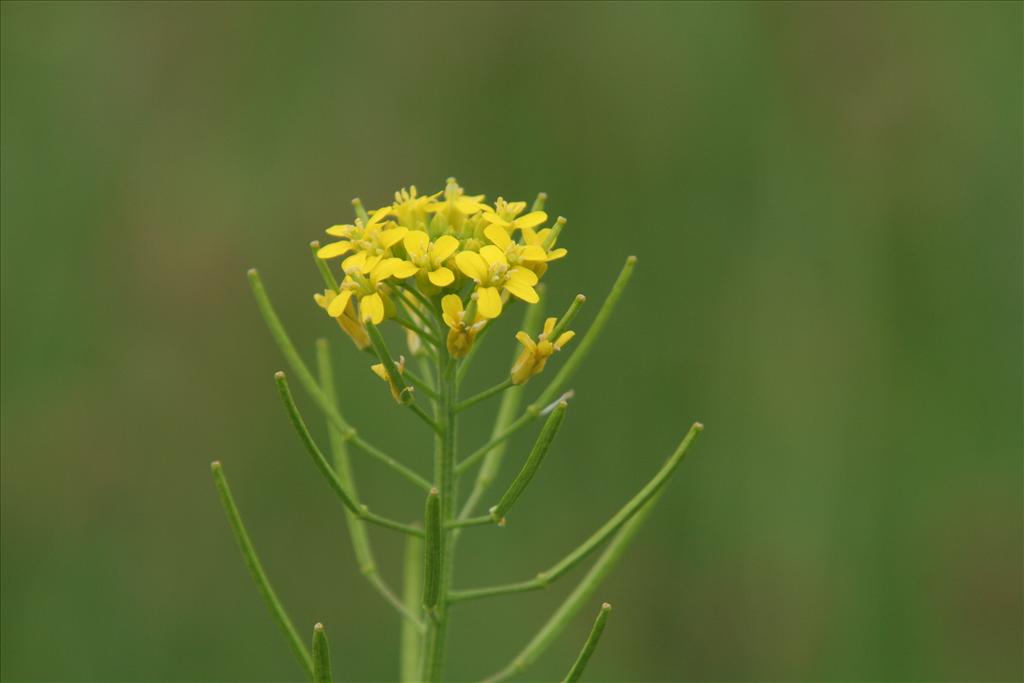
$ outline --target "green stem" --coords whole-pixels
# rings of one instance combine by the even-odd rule
[[[586,540],[557,563],[548,569],[539,573],[534,579],[509,584],[450,592],[448,598],[451,603],[500,595],[529,591],[544,588],[573,568],[627,522],[665,485],[685,456],[691,443],[704,427],[699,423],[695,423],[673,453],[654,477],[627,503],[609,520]]]
[[[380,576],[372,550],[365,522],[346,507],[344,511],[355,557],[360,571],[376,591],[391,605],[396,609],[403,618],[403,629],[410,628],[419,633],[425,632],[425,624],[416,616],[419,610],[418,604],[411,609],[395,596],[394,592]],[[358,499],[358,493],[348,455],[346,443],[339,433],[328,422],[328,436],[333,468],[341,484]],[[319,382],[332,405],[336,405],[337,401],[327,339],[317,339],[316,350]],[[418,543],[417,537],[409,536],[409,543]]]
[[[299,412],[283,372],[274,373],[280,396],[292,423],[302,442],[317,467],[346,507],[360,519],[411,535],[422,536],[424,532],[418,528],[386,518],[371,512],[367,506],[358,502],[354,495],[339,479],[314,441]]]
[[[655,496],[620,529],[577,586],[565,599],[531,640],[509,664],[501,670],[485,679],[484,683],[499,683],[521,672],[538,658],[550,645],[565,628],[571,620],[587,602],[600,584],[622,556],[633,538],[642,526],[660,496]]]
[[[424,379],[414,373],[406,366],[404,373],[405,376],[414,387],[426,395],[433,401],[438,400],[439,396]]]
[[[439,503],[440,547],[440,576],[437,601],[432,620],[428,627],[427,648],[424,660],[424,682],[431,683],[440,681],[443,675],[449,611],[448,596],[452,574],[451,560],[452,532],[447,526],[454,518],[456,487],[455,466],[456,424],[455,409],[457,398],[455,370],[456,362],[443,347],[439,354],[439,366],[438,370],[440,397],[437,406],[437,415],[442,428],[441,434],[435,439],[435,478],[438,482]]]
[[[392,319],[401,326],[413,332],[436,347],[440,344],[436,336],[424,330],[416,324],[400,315],[396,314]]]
[[[330,657],[329,646],[324,628],[321,623],[315,624],[312,642],[312,655],[314,667],[314,673],[313,678],[315,683],[332,683],[331,662]]]
[[[212,475],[226,515],[249,571],[259,591],[308,677],[312,680],[314,671],[312,658],[299,634],[269,582],[242,521],[225,476],[220,461],[213,461],[211,465]]]
[[[454,408],[457,413],[504,391],[514,386],[510,377],[502,382],[469,398],[462,401]]]
[[[408,612],[413,613],[421,611],[421,581],[422,541],[416,537],[410,536],[406,539],[403,570],[403,595],[402,604]],[[404,620],[402,624],[400,646],[400,682],[405,683],[416,683],[419,679],[419,669],[422,646],[422,630],[408,620]]]
[[[611,607],[610,603],[603,603],[590,634],[581,651],[577,659],[564,680],[564,683],[576,683],[582,674],[602,635]]]
[[[477,517],[470,517],[463,519],[459,518],[454,520],[447,525],[448,528],[453,529],[472,526],[492,525],[494,521],[489,514]]]
[[[257,305],[268,328],[291,369],[298,378],[300,383],[316,404],[324,413],[332,426],[340,432],[343,439],[351,442],[368,455],[378,460],[424,490],[432,488],[430,483],[365,440],[348,424],[339,411],[328,399],[302,360],[283,327],[267,295],[257,270],[253,268],[248,271],[248,277]]]
[[[424,320],[427,320],[438,334],[442,331],[434,305],[428,298],[413,285],[402,283],[397,285],[414,296],[419,302],[423,308],[419,313],[419,317]]]

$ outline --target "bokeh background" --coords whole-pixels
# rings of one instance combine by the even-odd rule
[[[546,190],[551,212],[571,219],[563,242],[572,252],[546,279],[555,309],[579,291],[600,302],[627,254],[639,255],[637,275],[606,335],[574,383],[578,394],[556,449],[508,529],[467,533],[456,572],[462,585],[525,579],[580,541],[649,478],[693,419],[708,428],[627,557],[576,621],[522,680],[560,679],[575,655],[601,599],[616,608],[587,676],[593,681],[758,680],[1021,680],[1022,668],[1022,9],[1021,3],[795,4],[292,4],[2,3],[2,674],[4,680],[290,681],[300,674],[244,569],[209,479],[208,462],[221,458],[268,572],[299,625],[326,622],[343,680],[389,680],[393,675],[398,618],[360,581],[336,501],[303,454],[281,411],[270,375],[283,364],[252,303],[243,272],[257,264],[291,333],[310,357],[315,336],[331,337],[348,415],[366,434],[426,472],[422,425],[396,408],[360,357],[309,298],[320,282],[306,249],[325,226],[350,218],[353,195],[377,206],[402,184],[436,189],[452,174],[474,192],[524,199]],[[450,677],[469,681],[507,662],[583,572],[579,570],[546,592],[465,605],[454,616]],[[357,461],[361,488],[375,507],[410,519],[422,510],[420,494],[367,461]],[[470,388],[488,386],[508,367],[513,320],[491,342]],[[389,580],[398,583],[399,540],[373,532]],[[490,425],[490,408],[466,418],[464,445],[481,442]]]

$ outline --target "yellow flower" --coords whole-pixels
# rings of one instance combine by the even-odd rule
[[[439,217],[443,217],[449,226],[456,230],[461,230],[467,217],[474,215],[488,208],[483,202],[485,195],[466,196],[464,189],[458,184],[454,178],[449,178],[444,191],[444,200],[432,204],[426,208],[427,212],[435,212]]]
[[[363,324],[357,317],[354,304],[350,300],[341,313],[341,314],[333,316],[344,333],[351,338],[357,349],[363,350],[370,346],[370,340]],[[320,307],[329,312],[331,302],[339,295],[332,290],[326,289],[322,294],[314,293],[314,300]]]
[[[443,320],[450,329],[447,339],[447,347],[450,355],[455,358],[461,358],[466,356],[471,348],[478,333],[486,326],[487,320],[476,315],[472,322],[467,321],[466,315],[461,298],[453,293],[442,298]]]
[[[485,236],[495,245],[504,252],[505,257],[510,265],[518,265],[526,261],[543,262],[548,260],[548,254],[542,246],[535,244],[520,244],[511,238],[508,232],[497,224],[489,224],[484,231]]]
[[[402,240],[408,229],[404,227],[397,227],[383,228],[379,226],[374,230],[367,229],[362,239],[353,243],[359,251],[346,258],[342,263],[342,271],[348,272],[353,269],[357,269],[364,274],[368,274],[382,260],[391,256],[390,249]]]
[[[480,314],[486,318],[493,319],[500,315],[502,308],[501,292],[503,290],[529,303],[537,303],[539,297],[534,288],[538,280],[537,275],[528,269],[520,266],[511,266],[502,250],[494,245],[486,245],[480,249],[480,253],[465,251],[456,254],[456,264],[463,273],[477,283],[476,291],[478,296],[477,303]]]
[[[516,218],[526,207],[526,202],[506,202],[503,198],[499,197],[493,210],[488,207],[484,210],[483,218],[487,223],[501,227],[509,234],[513,233],[515,229],[535,228],[547,220],[547,214],[542,211],[534,211],[523,216]]]
[[[359,273],[357,269],[351,269],[340,286],[340,293],[329,303],[327,311],[330,316],[337,317],[345,310],[353,296],[358,296],[360,317],[363,321],[369,320],[376,325],[381,323],[388,312],[393,310],[393,304],[390,300],[386,280],[392,277],[403,279],[416,273],[416,266],[397,258],[388,258],[378,261],[368,274]]]
[[[404,389],[397,386],[392,381],[385,368],[382,362],[371,365],[372,372],[388,384],[389,388],[394,399],[399,404],[403,404],[403,392],[412,392],[412,387],[404,387]],[[399,374],[404,374],[405,364],[405,356],[400,356],[399,361],[395,364]]]
[[[554,246],[553,231],[552,228],[545,228],[535,232],[532,228],[524,228],[522,231],[523,242],[530,247],[536,247],[545,251],[545,259],[529,259],[532,260],[538,260],[551,261],[562,258],[567,255],[568,251],[563,248],[551,248]],[[564,223],[564,219],[559,218],[559,224]]]
[[[431,206],[442,193],[438,192],[432,195],[418,195],[416,186],[412,186],[407,190],[403,188],[395,193],[395,202],[391,208],[391,214],[397,217],[397,223],[410,229],[423,230],[427,224],[427,215]]]
[[[369,234],[382,228],[382,222],[391,211],[391,207],[385,207],[375,211],[365,224],[357,218],[354,224],[335,225],[326,229],[326,234],[344,239],[321,247],[317,253],[318,257],[325,260],[342,255],[350,251],[359,249],[359,243]]]
[[[417,230],[407,232],[404,238],[404,244],[410,261],[424,274],[431,284],[437,287],[445,287],[451,284],[455,279],[455,274],[442,264],[459,248],[459,240],[451,235],[443,235],[431,242],[427,233]]]
[[[540,373],[544,368],[549,357],[563,347],[574,337],[575,333],[571,331],[563,332],[553,343],[549,339],[558,319],[550,317],[545,322],[543,330],[535,343],[526,332],[521,331],[516,334],[516,339],[524,346],[524,350],[514,364],[511,370],[511,377],[514,384],[524,384],[533,376]]]

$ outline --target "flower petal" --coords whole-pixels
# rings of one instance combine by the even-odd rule
[[[455,258],[458,268],[467,276],[480,283],[488,278],[489,268],[486,261],[477,252],[471,252],[465,251],[457,254]]]
[[[406,248],[410,253],[421,252],[426,248],[429,243],[429,236],[425,232],[418,230],[411,230],[404,235],[404,244]]]
[[[395,244],[404,237],[408,229],[404,227],[397,227],[383,230],[378,234],[378,242],[385,248],[389,248]]]
[[[371,215],[369,220],[368,225],[376,224],[382,221],[386,216],[390,214],[392,210],[392,206],[387,206],[376,210]]]
[[[548,317],[545,321],[543,328],[543,336],[548,340],[557,322],[557,318],[553,317]]]
[[[538,276],[532,271],[526,268],[516,267],[508,271],[508,281],[514,281],[518,283],[530,286],[536,285],[538,281]]]
[[[408,261],[400,259],[394,259],[395,263],[393,263],[391,275],[398,279],[403,279],[414,276],[419,270],[418,266]]]
[[[529,334],[524,331],[520,331],[516,333],[515,338],[525,347],[532,352],[536,350],[536,344],[529,335]]]
[[[478,295],[477,303],[480,315],[489,319],[497,318],[500,314],[502,309],[502,304],[500,295],[497,288],[493,287],[482,287],[477,289]]]
[[[494,245],[486,245],[480,248],[480,254],[489,267],[498,264],[508,264],[503,250]]]
[[[507,229],[512,225],[496,213],[490,212],[492,213],[484,213],[482,216],[483,220],[490,224],[495,224]]]
[[[375,325],[379,325],[384,320],[384,303],[380,293],[374,293],[363,297],[360,301],[360,306],[361,316],[364,321],[369,320]]]
[[[564,248],[559,248],[548,252],[547,257],[547,261],[555,260],[563,257],[567,255],[568,251]]]
[[[522,259],[530,261],[544,261],[548,260],[548,255],[542,247],[535,245],[529,245],[522,248],[521,255]]]
[[[349,237],[355,226],[346,224],[347,225],[334,225],[329,227],[324,231],[329,235],[340,237]]]
[[[505,250],[513,243],[506,229],[496,224],[492,223],[484,229],[484,233],[487,238],[501,249]]]
[[[328,259],[342,255],[352,250],[353,246],[351,242],[347,241],[339,241],[321,247],[317,252],[317,256],[322,259]]]
[[[383,363],[378,363],[370,366],[371,371],[382,380],[388,381],[388,375]]]
[[[361,270],[364,263],[365,263],[367,256],[366,252],[356,252],[342,261],[342,271],[347,273],[352,270]]]
[[[518,218],[514,221],[514,225],[518,228],[533,228],[545,222],[548,217],[546,213],[542,211],[535,211]]]
[[[443,314],[443,318],[446,324],[450,327],[455,327],[464,309],[461,298],[455,294],[450,294],[443,297],[441,302]]]
[[[364,253],[365,257],[360,266],[360,271],[364,274],[368,274],[372,273],[376,267],[384,261],[382,254],[374,255],[369,255]],[[384,279],[390,274],[390,270],[386,275],[382,275],[378,277],[378,282],[380,279]]]
[[[513,295],[529,303],[537,303],[539,300],[539,296],[533,286],[519,281],[509,280],[504,285],[504,289]]]
[[[460,243],[458,239],[451,235],[443,235],[434,242],[430,252],[431,258],[438,263],[442,262],[451,256],[458,248]]]
[[[567,331],[562,333],[554,343],[554,347],[559,350],[567,344],[575,335],[575,331]]]
[[[352,291],[344,288],[339,294],[331,299],[327,309],[328,315],[335,318],[343,314],[349,302],[352,295]]]
[[[477,198],[466,196],[462,196],[455,200],[454,205],[457,210],[465,214],[473,214],[484,209],[485,205],[480,202]]]
[[[431,283],[438,287],[445,287],[451,284],[455,278],[454,273],[446,267],[441,267],[433,271],[430,271],[427,275]]]

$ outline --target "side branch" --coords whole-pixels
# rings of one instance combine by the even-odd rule
[[[564,683],[576,683],[579,679],[586,667],[592,654],[596,648],[605,627],[608,615],[611,610],[611,605],[606,602],[602,606],[596,619],[590,634],[581,651],[577,659],[564,680]]]
[[[307,451],[316,465],[345,506],[354,514],[365,521],[416,536],[423,536],[421,529],[386,518],[369,511],[368,507],[358,502],[354,496],[341,482],[314,441],[300,414],[289,389],[284,373],[280,371],[274,374],[281,398],[293,425]]]
[[[376,565],[365,522],[346,507],[345,515],[355,557],[359,570],[378,593],[404,617],[403,628],[409,627],[418,632],[425,631],[425,625],[417,616],[418,609],[410,610],[394,593],[381,576]],[[335,473],[344,487],[358,498],[358,492],[348,457],[347,448],[339,433],[328,423],[327,427],[329,443]],[[337,401],[327,341],[321,338],[316,341],[316,351],[319,382],[330,402],[336,405]],[[417,538],[409,535],[410,542],[417,542]]]
[[[662,488],[682,461],[690,445],[704,427],[696,422],[674,452],[655,476],[624,506],[607,522],[590,537],[560,561],[547,570],[540,573],[532,580],[490,587],[451,591],[448,597],[450,603],[499,595],[529,591],[543,588],[569,571],[626,523],[634,515]]]
[[[357,447],[368,455],[378,460],[424,490],[432,488],[429,482],[363,439],[343,417],[336,407],[327,397],[302,360],[279,319],[270,301],[257,270],[253,268],[248,271],[248,277],[253,294],[261,314],[275,341],[291,369],[295,373],[303,387],[345,441],[350,441]]]
[[[597,588],[622,556],[633,538],[643,525],[661,494],[659,494],[652,499],[618,531],[580,582],[566,598],[527,644],[506,667],[484,679],[484,683],[499,683],[523,671],[539,657],[561,633],[572,619],[591,598]]]
[[[225,476],[220,461],[213,461],[211,465],[212,475],[226,515],[247,566],[258,589],[272,613],[295,655],[304,669],[308,678],[312,679],[314,675],[313,659],[269,582],[242,521]]]

